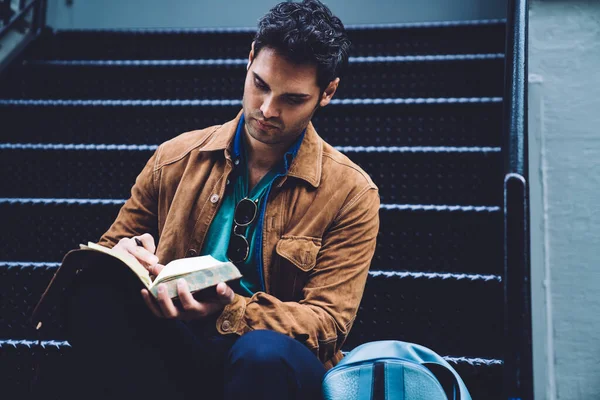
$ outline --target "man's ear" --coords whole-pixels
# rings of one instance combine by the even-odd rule
[[[332,81],[331,81],[323,93],[320,100],[319,105],[320,107],[324,107],[329,104],[337,89],[340,81],[339,77]]]
[[[247,67],[247,69],[248,71],[253,61],[254,57],[254,48],[255,42],[253,41],[251,45],[251,49],[249,55]]]

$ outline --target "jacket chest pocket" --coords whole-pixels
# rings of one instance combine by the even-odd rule
[[[277,242],[276,251],[280,258],[280,264],[279,277],[276,288],[277,293],[277,297],[284,301],[298,301],[303,297],[302,292],[307,282],[310,272],[316,266],[317,257],[321,247],[321,239],[301,236],[284,236]]]

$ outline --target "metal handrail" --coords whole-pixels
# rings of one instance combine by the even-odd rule
[[[25,18],[28,12],[34,7],[39,8],[41,3],[45,3],[45,0],[32,0],[26,4],[22,0],[20,3],[21,8],[10,19],[8,23],[0,28],[0,39],[18,23]],[[34,18],[34,22],[39,22],[39,19]],[[39,26],[35,26],[36,29],[42,28]]]
[[[517,400],[533,400],[532,320],[531,305],[529,214],[528,154],[527,131],[527,64],[528,0],[508,0],[506,39],[504,116],[504,168],[505,172],[504,185],[504,280],[505,345],[504,358],[504,399]]]
[[[0,71],[9,64],[9,62],[13,59],[36,37],[40,34],[45,25],[45,19],[47,0],[31,0],[28,2],[24,0],[19,0],[19,9],[10,18],[6,24],[0,28],[0,44],[5,41],[10,32],[23,30],[23,25],[31,14],[31,20],[25,30],[25,34],[19,43],[13,45],[10,51],[0,59]],[[3,4],[8,4],[7,8],[10,9],[10,2]]]

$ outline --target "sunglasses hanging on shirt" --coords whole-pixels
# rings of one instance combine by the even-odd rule
[[[246,197],[237,204],[234,213],[233,227],[227,251],[227,256],[230,261],[234,263],[246,262],[249,254],[249,244],[245,230],[256,218],[258,211],[258,200],[252,200]]]

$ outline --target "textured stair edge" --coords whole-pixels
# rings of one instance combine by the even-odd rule
[[[37,269],[43,269],[47,270],[54,269],[58,268],[61,264],[60,262],[50,262],[16,261],[0,261],[0,268],[6,268],[10,269],[15,268],[24,269],[28,268]]]
[[[465,280],[474,281],[497,282],[502,282],[502,277],[498,275],[488,274],[449,273],[439,272],[423,272],[401,271],[371,270],[368,277],[375,278],[410,279],[443,280],[449,280],[460,281]],[[2,264],[0,261],[0,267]]]
[[[123,205],[126,200],[124,199],[99,199],[67,198],[0,198],[0,204],[32,204],[55,205],[61,204],[80,205]]]
[[[499,206],[454,205],[397,204],[380,204],[380,210],[414,211],[437,212],[458,212],[495,213],[502,211]],[[42,204],[46,205],[65,204],[88,205],[121,205],[125,203],[127,199],[96,199],[74,198],[0,198],[0,204]]]
[[[156,100],[140,99],[132,100],[110,99],[104,100],[94,99],[84,100],[62,99],[53,99],[49,100],[41,99],[0,99],[0,106],[36,106],[59,107],[79,106],[96,107],[171,107],[208,106],[242,106],[242,101],[235,99],[202,99],[188,100],[172,99]],[[369,98],[335,99],[331,100],[330,105],[388,105],[393,104],[397,105],[426,104],[462,104],[485,103],[500,103],[503,101],[502,97],[452,97],[448,98]]]
[[[423,279],[432,280],[436,279],[443,280],[453,280],[462,281],[460,280],[495,282],[502,282],[502,277],[498,275],[488,274],[451,273],[437,272],[394,271],[382,270],[370,270],[368,274],[372,278],[410,279]],[[44,262],[22,261],[0,261],[0,268],[9,268],[7,269],[17,268],[22,270],[27,268],[48,270],[58,268],[61,262]]]
[[[334,146],[334,148],[343,153],[501,153],[501,147],[479,146],[462,146],[458,147],[454,146]],[[0,150],[68,150],[91,151],[155,151],[159,145],[145,144],[97,144],[75,143],[0,143]]]
[[[75,67],[87,66],[100,67],[148,67],[152,66],[169,67],[175,66],[179,67],[184,66],[243,66],[247,65],[248,60],[243,58],[232,58],[228,59],[171,59],[123,60],[119,59],[107,60],[24,60],[22,66],[42,66]],[[371,56],[349,57],[349,64],[378,63],[405,63],[428,62],[469,61],[492,60],[504,59],[505,54],[501,53],[483,53],[479,54],[412,55],[404,56]]]
[[[0,341],[0,348],[6,347],[21,348],[28,348],[30,349],[38,347],[44,348],[49,347],[54,347],[58,349],[65,347],[72,347],[68,341],[56,340],[43,340],[13,339],[4,339]]]
[[[65,347],[70,348],[72,347],[68,341],[60,340],[46,340],[46,341],[22,339],[4,339],[0,341],[0,348],[7,347],[32,349],[38,347],[44,348],[49,347],[60,349]],[[444,359],[450,363],[459,364],[465,363],[474,366],[482,366],[503,365],[503,360],[496,359],[476,358],[457,356],[443,356]],[[346,350],[344,354],[349,353]]]
[[[216,28],[127,28],[105,29],[55,29],[51,31],[54,35],[64,32],[77,34],[78,33],[115,33],[124,34],[128,33],[137,35],[142,34],[187,34],[252,33],[256,32],[256,27],[220,27]],[[465,20],[443,21],[412,22],[402,23],[370,24],[350,24],[345,26],[346,30],[351,31],[358,31],[384,29],[446,28],[457,27],[470,27],[479,26],[502,25],[506,25],[506,19],[482,19],[480,20]]]

